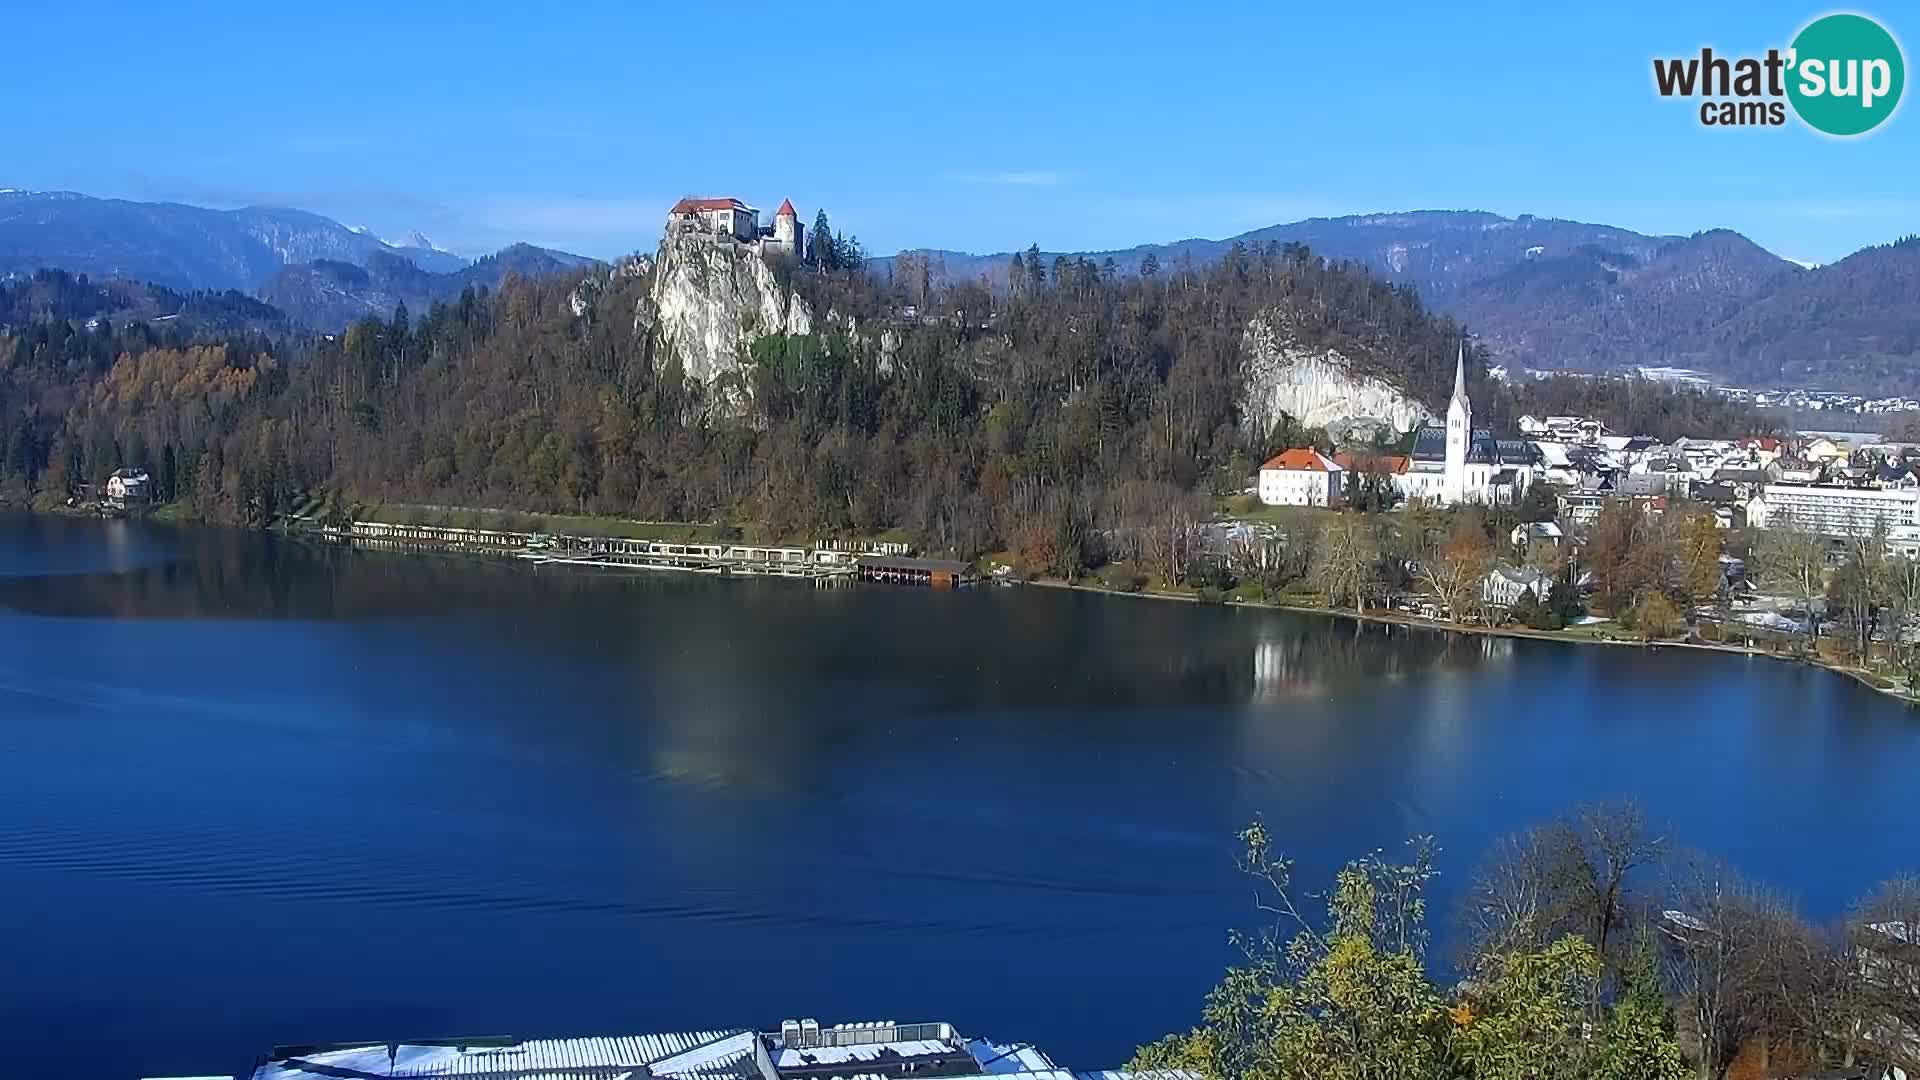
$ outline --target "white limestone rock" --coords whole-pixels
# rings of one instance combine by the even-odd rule
[[[769,334],[811,334],[815,319],[805,300],[780,287],[764,257],[746,246],[718,242],[698,233],[670,233],[662,242],[655,264],[652,291],[643,311],[636,313],[636,330],[657,327],[663,347],[660,357],[679,355],[688,378],[708,384],[737,370],[753,341]]]
[[[1298,342],[1283,318],[1270,313],[1251,320],[1243,338],[1246,367],[1240,414],[1248,431],[1269,432],[1284,412],[1306,427],[1331,427],[1361,421],[1383,422],[1402,432],[1434,419],[1432,411],[1398,387],[1378,377],[1356,372],[1351,360],[1335,349],[1311,349]]]

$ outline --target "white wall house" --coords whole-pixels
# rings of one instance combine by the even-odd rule
[[[1271,459],[1261,467],[1258,479],[1258,495],[1263,505],[1332,507],[1340,505],[1344,492],[1345,469],[1314,449],[1289,449]]]
[[[112,474],[106,482],[106,497],[110,504],[123,507],[145,503],[149,497],[150,481],[149,474],[142,470],[122,468]]]
[[[1532,593],[1538,602],[1544,602],[1552,595],[1553,579],[1541,571],[1498,563],[1483,582],[1482,600],[1490,606],[1505,608],[1513,606],[1524,595]]]

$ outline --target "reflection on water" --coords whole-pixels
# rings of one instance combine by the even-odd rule
[[[1076,1061],[1123,1061],[1134,1044],[1185,1024],[1227,955],[1224,933],[1250,916],[1232,865],[1234,830],[1261,812],[1312,881],[1350,856],[1430,831],[1445,844],[1443,895],[1489,839],[1585,799],[1634,794],[1692,843],[1721,852],[1830,913],[1868,883],[1912,866],[1920,728],[1892,702],[1816,671],[1731,658],[1473,637],[1273,612],[1032,589],[924,590],[638,575],[370,552],[237,532],[0,518],[0,740],[0,918],[36,932],[0,938],[0,1038],[96,1047],[102,1072],[139,1076],[241,1060],[275,1042],[423,1032],[598,1032],[761,1022],[789,1014],[943,1016],[972,1029],[1038,1036]]]
[[[1253,652],[1253,702],[1272,702],[1288,697],[1316,697],[1330,694],[1353,682],[1376,680],[1394,681],[1447,669],[1466,669],[1488,662],[1507,662],[1515,655],[1511,638],[1449,634],[1428,629],[1337,618],[1272,624],[1264,629]]]
[[[0,511],[0,572],[0,579],[93,573],[119,573],[172,558],[173,534],[136,521],[34,516]]]

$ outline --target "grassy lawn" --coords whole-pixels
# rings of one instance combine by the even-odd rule
[[[353,515],[358,519],[393,524],[416,524],[440,527],[534,533],[539,532],[627,539],[666,540],[694,542],[712,542],[718,529],[712,524],[642,522],[623,519],[580,515],[547,515],[498,510],[463,509],[393,504],[357,507]]]
[[[1267,524],[1287,528],[1302,526],[1314,527],[1324,523],[1327,518],[1337,515],[1337,511],[1311,507],[1281,506],[1267,506],[1248,496],[1232,496],[1218,500],[1215,510],[1218,514],[1235,521]]]
[[[648,522],[614,517],[562,514],[538,514],[504,510],[470,509],[402,504],[354,505],[348,515],[357,520],[469,529],[627,539],[703,543],[724,542],[722,523]],[[753,524],[744,524],[730,531],[727,541],[768,546],[811,546],[817,540],[804,537],[770,537]],[[909,539],[903,530],[896,529],[865,539],[906,543]]]

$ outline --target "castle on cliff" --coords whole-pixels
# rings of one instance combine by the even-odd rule
[[[775,213],[771,226],[762,227],[758,210],[736,197],[706,198],[687,197],[679,200],[668,212],[666,230],[669,236],[688,233],[712,237],[716,240],[746,245],[761,253],[781,254],[796,258],[804,254],[803,230],[791,201],[784,199]]]

